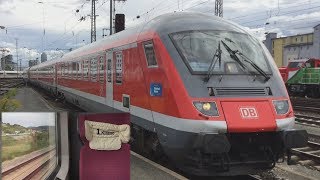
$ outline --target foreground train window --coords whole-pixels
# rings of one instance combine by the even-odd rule
[[[2,113],[2,148],[1,152],[2,168],[2,179],[45,179],[53,172],[58,164],[57,147],[57,129],[56,113]]]

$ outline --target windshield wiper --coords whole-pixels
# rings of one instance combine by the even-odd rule
[[[266,81],[268,81],[270,78],[260,67],[249,58],[243,54],[241,52],[237,50],[233,50],[227,45],[222,41],[223,44],[229,53],[231,57],[232,58],[238,62],[243,68],[247,68],[246,67],[237,56],[236,54],[239,54],[243,59],[245,61],[248,63],[254,68],[263,76],[264,76]],[[231,42],[233,42],[232,40]]]
[[[266,72],[261,69],[258,65],[249,58],[242,53],[237,50],[236,49],[235,53],[240,55],[244,60],[245,61],[247,62],[253,67],[263,76],[264,76],[266,81],[268,81],[270,79],[270,75],[269,77]]]
[[[243,69],[247,69],[247,68],[243,63],[237,56],[235,52],[227,45],[225,43],[222,39],[221,41],[222,43],[230,55],[230,57],[236,61]]]
[[[207,72],[207,77],[203,80],[206,82],[208,82],[212,76],[213,73],[212,73],[217,62],[218,59],[219,61],[219,67],[221,67],[221,54],[222,52],[220,46],[220,42],[219,40],[218,48],[215,53],[213,57]]]

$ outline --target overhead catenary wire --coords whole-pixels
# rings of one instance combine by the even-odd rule
[[[175,10],[173,9],[177,10],[175,6],[179,2],[175,1],[164,0],[159,2],[153,7],[140,15],[140,17],[143,16],[148,15],[146,16],[151,16],[151,14],[149,13],[156,14],[160,14],[163,12],[170,12]],[[280,13],[277,15],[280,17],[284,15],[284,12],[280,12],[286,9],[291,9],[300,6],[297,4],[300,4],[302,8],[303,6],[304,5],[313,5],[319,3],[317,2],[312,2],[308,1],[310,3],[304,3],[307,2],[307,1],[302,1],[304,2],[296,3],[280,3],[279,5]],[[180,6],[180,10],[183,11],[198,7],[206,3],[210,3],[210,1],[203,1],[205,0],[197,1],[187,0],[183,2],[185,6],[189,5],[188,7],[182,8],[182,6]],[[60,42],[58,41],[63,41],[70,36],[75,27],[72,27],[67,29],[60,37],[49,43],[50,45],[53,43]],[[252,18],[256,18],[257,16],[252,17],[255,14],[264,14],[265,16],[265,12],[261,12],[257,13],[251,13],[244,16],[238,16],[230,18],[228,19],[244,19],[245,17]],[[248,27],[254,27],[254,25],[250,25],[250,24],[254,22],[248,22],[239,23]],[[264,22],[269,19],[271,18],[264,18],[261,20],[262,18],[258,18],[259,20],[251,19],[256,21],[253,21],[255,22],[260,21],[258,20],[264,21],[262,24],[266,23]],[[103,6],[109,0],[104,0],[106,1],[100,1],[99,6],[97,9]],[[314,6],[312,6],[307,9],[309,10],[313,10]],[[294,11],[299,11],[301,8],[300,8]],[[182,2],[180,0],[180,5],[182,5]],[[213,9],[209,10],[213,13]],[[81,23],[77,23],[79,24],[75,25],[76,27]],[[170,2],[170,5],[165,3]],[[84,3],[80,8],[83,8]],[[213,1],[211,0],[211,2],[215,2]],[[130,20],[129,23],[131,22]],[[294,22],[296,21],[291,21]]]
[[[294,6],[290,6],[284,7],[279,8],[280,11],[285,9],[289,9],[295,7],[300,7],[304,5],[319,4],[320,2],[309,3],[311,2],[308,0],[309,1],[305,1],[302,3],[297,3],[293,2],[289,3],[284,3],[287,4],[294,4]],[[240,19],[248,17],[248,18],[252,18],[254,16],[252,15],[256,15],[260,14],[265,15],[266,12],[264,11],[258,10],[260,11],[244,15],[236,16],[228,18],[230,20]],[[273,10],[278,10],[278,6],[276,9],[275,8],[271,9],[271,11]],[[279,4],[279,6],[285,5],[283,4]],[[207,12],[209,12],[208,10]]]
[[[255,22],[265,20],[269,18],[260,18],[262,19],[250,20],[252,21],[241,22],[242,25],[247,24],[253,22]],[[289,11],[285,13],[281,14],[278,15],[280,16],[286,15],[290,14],[293,14],[297,12],[297,10],[292,10],[294,11]],[[299,11],[303,11],[312,9],[316,9],[320,8],[320,6],[314,6],[316,7],[312,7],[303,9],[299,9]]]

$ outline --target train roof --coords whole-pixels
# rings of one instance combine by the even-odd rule
[[[94,52],[103,50],[106,48],[106,44],[112,44],[117,42],[122,41],[121,44],[129,44],[137,41],[141,32],[155,32],[162,36],[166,36],[171,33],[192,30],[213,30],[234,31],[244,33],[248,33],[245,29],[236,24],[232,22],[216,16],[207,14],[191,12],[175,12],[161,15],[151,20],[134,27],[106,37],[95,42],[79,48],[75,50],[65,54],[60,58],[55,59],[44,62],[30,68],[32,70],[39,68],[45,67],[60,62],[93,53]]]

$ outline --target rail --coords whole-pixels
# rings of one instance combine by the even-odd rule
[[[1,77],[0,82],[0,96],[3,95],[8,92],[11,88],[15,88],[20,87],[24,85],[24,83],[22,79],[2,79]]]
[[[314,126],[316,127],[320,127],[320,116],[312,116],[308,115],[296,114],[295,117],[296,115],[296,119],[295,119],[297,123],[304,125]]]
[[[307,164],[304,162],[303,165],[314,166],[312,167],[319,166],[320,162],[320,143],[315,142],[312,141],[316,140],[320,140],[320,136],[311,134],[311,135],[308,142],[307,147],[300,148],[296,148],[291,150],[292,154],[297,156],[298,160],[298,162],[302,162],[306,160]],[[313,140],[311,141],[311,139],[315,139]]]
[[[295,97],[290,99],[293,105],[294,110],[302,111],[307,112],[319,113],[320,111],[320,103],[319,99],[305,98],[301,98]]]
[[[14,166],[9,168],[2,171],[2,178],[3,180],[10,179],[30,179],[38,175],[39,172],[43,171],[44,167],[52,165],[52,159],[55,159],[55,149],[54,147],[48,149],[43,152],[32,157]]]

